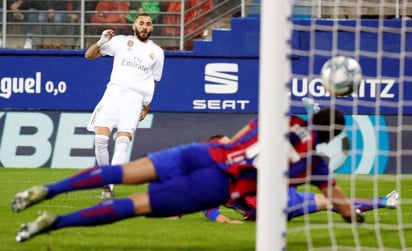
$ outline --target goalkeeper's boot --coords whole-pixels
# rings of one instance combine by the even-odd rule
[[[110,187],[111,186],[107,185],[103,187],[102,186],[101,200],[106,200],[111,199],[115,197],[115,193],[114,192]]]
[[[31,188],[22,192],[16,194],[12,201],[11,205],[14,212],[18,212],[23,210],[30,206],[40,202],[45,199],[47,194],[48,194],[48,190],[47,187],[43,186],[35,186]]]
[[[393,191],[391,192],[385,196],[384,197],[386,208],[393,209],[399,208],[398,207],[400,203],[400,195],[397,191]]]
[[[23,242],[29,239],[38,234],[43,233],[49,230],[50,228],[56,220],[57,216],[49,212],[43,211],[45,212],[39,212],[38,216],[35,221],[23,224],[21,226],[20,230],[17,232],[16,237],[16,241],[19,242]]]

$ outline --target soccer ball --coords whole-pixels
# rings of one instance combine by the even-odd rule
[[[321,80],[324,87],[328,91],[333,95],[338,96],[346,96],[358,90],[360,83],[362,79],[362,70],[358,62],[354,59],[349,57],[343,56],[335,56],[326,61],[322,67],[321,72]]]

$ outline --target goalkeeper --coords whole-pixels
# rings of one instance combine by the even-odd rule
[[[296,191],[298,187],[294,186],[288,187],[288,194],[287,217],[288,221],[305,214],[309,214],[327,210],[338,212],[323,194],[307,193],[301,193]],[[379,208],[383,208],[396,209],[399,204],[399,192],[393,191],[386,195],[375,199],[353,199],[354,203],[354,206],[362,212],[373,210]],[[231,204],[226,204],[225,207],[233,209],[242,215],[244,220],[253,221],[256,219],[257,204],[256,195],[249,195]],[[232,219],[221,213],[218,206],[214,208],[208,209],[203,211],[204,215],[210,220],[216,222],[222,223],[241,224],[245,222],[234,219]],[[224,144],[230,143],[230,139],[226,136],[222,134],[217,134],[210,137],[208,141],[215,140]]]

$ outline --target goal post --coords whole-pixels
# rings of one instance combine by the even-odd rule
[[[288,95],[288,82],[290,78],[290,63],[288,58],[289,48],[288,42],[290,33],[288,17],[290,6],[288,1],[262,0],[261,7],[260,38],[259,79],[259,140],[260,154],[258,158],[258,197],[256,243],[256,250],[260,251],[269,250],[282,250],[286,248],[286,216],[285,211],[287,203],[287,179],[285,175],[287,170],[286,149],[286,136],[288,123],[287,112],[289,108]]]

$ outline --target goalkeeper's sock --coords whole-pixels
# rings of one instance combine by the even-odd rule
[[[123,170],[121,165],[106,165],[104,166],[97,166],[90,168],[86,169],[83,171],[70,177],[57,182],[52,184],[46,185],[48,189],[48,193],[46,198],[52,198],[58,194],[75,190],[98,188],[108,184],[121,184],[123,177]]]
[[[386,208],[386,205],[384,197],[380,197],[376,199],[355,199],[354,202],[354,206],[362,212],[364,212],[380,208]],[[332,211],[337,212],[336,207],[332,208]]]
[[[135,215],[135,211],[133,201],[127,197],[122,199],[118,199],[108,200],[91,207],[84,209],[71,213],[64,215],[58,216],[56,220],[52,225],[51,229],[58,229],[66,227],[83,226],[91,226],[107,224],[115,222],[124,219],[132,217]]]
[[[387,206],[383,197],[380,197],[376,199],[365,199],[367,200],[359,199],[355,199],[355,207],[361,210],[361,212],[364,212],[379,208],[384,208]]]

